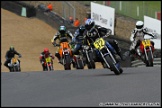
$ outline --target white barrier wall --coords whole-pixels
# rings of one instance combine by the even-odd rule
[[[150,32],[151,32],[157,35],[157,39],[152,39],[150,40],[154,41],[156,50],[157,49],[161,49],[161,21],[147,16],[144,16],[144,27],[147,27],[149,31]],[[145,36],[145,38],[149,38],[149,36]]]
[[[144,27],[146,27],[150,30],[152,31],[150,32],[154,32],[154,31],[160,35],[161,37],[161,21],[147,16],[144,16]]]
[[[92,2],[91,3],[91,17],[95,22],[96,24],[106,28],[109,29],[113,30],[112,31],[112,35],[114,35],[114,28],[115,14],[115,9],[107,6],[102,5]]]

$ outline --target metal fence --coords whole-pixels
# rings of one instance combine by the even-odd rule
[[[90,2],[95,2],[99,4],[106,5],[107,5],[107,2],[109,2],[109,6],[113,8],[115,8],[115,12],[118,14],[124,15],[135,19],[138,20],[143,20],[143,16],[145,15],[150,17],[158,19],[157,18],[157,14],[155,13],[160,12],[161,15],[161,1],[78,1],[81,3],[85,5],[90,6]]]
[[[160,10],[161,8],[161,4],[159,8],[158,6],[159,5],[155,6],[154,5],[158,4],[156,3],[151,6],[146,4],[148,4],[148,2],[146,1],[136,1],[138,2],[132,1],[134,2],[130,1],[132,2],[126,1],[120,1],[118,2],[112,1],[110,4],[111,7],[115,8],[116,13],[125,15],[126,16],[133,17],[131,18],[143,20],[143,16],[145,15],[153,18],[157,18],[156,13],[162,10]]]
[[[59,15],[60,13],[60,16],[66,18],[64,19],[69,19],[69,16],[72,16],[74,20],[76,16],[75,8],[72,4],[67,1],[16,1],[18,2],[25,3],[30,5],[34,5],[32,6],[37,7],[38,5],[43,4],[47,6],[48,3],[51,3],[53,6],[55,12],[56,10]],[[58,6],[58,3],[55,2],[61,2],[59,4],[61,5]],[[56,9],[55,11],[56,7],[59,11],[59,13]]]
[[[62,15],[65,19],[69,19],[69,16],[72,16],[74,20],[76,17],[76,10],[74,6],[68,2],[64,1],[63,3],[62,1],[63,7],[62,11],[63,9],[63,14]]]

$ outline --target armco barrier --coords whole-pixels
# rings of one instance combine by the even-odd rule
[[[139,60],[135,60],[131,62],[131,67],[135,67],[144,66],[146,65],[142,62],[144,61]],[[161,65],[161,58],[154,58],[153,64],[156,65]]]
[[[22,6],[12,1],[1,1],[1,6],[2,8],[10,11],[19,15],[21,15],[21,12]]]
[[[32,6],[22,3],[20,3],[16,1],[1,1],[1,7],[12,12],[17,14],[21,16],[22,16],[22,12],[23,14],[23,16],[27,17],[31,17],[36,16],[36,8],[35,10],[34,6]]]

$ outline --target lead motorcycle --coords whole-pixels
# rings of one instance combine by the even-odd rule
[[[8,62],[8,66],[10,67],[10,72],[20,72],[21,71],[20,66],[20,62],[19,64],[18,58],[20,58],[20,56],[16,57],[18,56],[14,56],[11,60],[9,64]]]
[[[101,38],[96,39],[94,43],[93,42],[94,47],[98,50],[96,50],[99,57],[102,63],[103,63],[107,66],[104,67],[106,67],[112,71],[117,75],[121,74],[122,73],[122,69],[120,65],[120,62],[115,58],[113,52],[112,54],[112,50],[114,50],[114,48],[108,43],[110,42],[105,41],[104,38],[100,37]]]

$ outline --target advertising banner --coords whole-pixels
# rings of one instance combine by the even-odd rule
[[[91,17],[95,22],[96,24],[106,28],[109,29],[113,30],[112,31],[112,35],[114,35],[114,28],[115,14],[115,9],[107,6],[102,5],[92,2],[91,3]]]
[[[152,39],[152,40],[155,44],[155,48],[157,49],[161,49],[161,21],[147,16],[144,16],[144,27],[148,28],[148,31],[151,33],[155,34],[157,37],[157,39]],[[145,38],[149,38],[149,36],[145,36]]]

